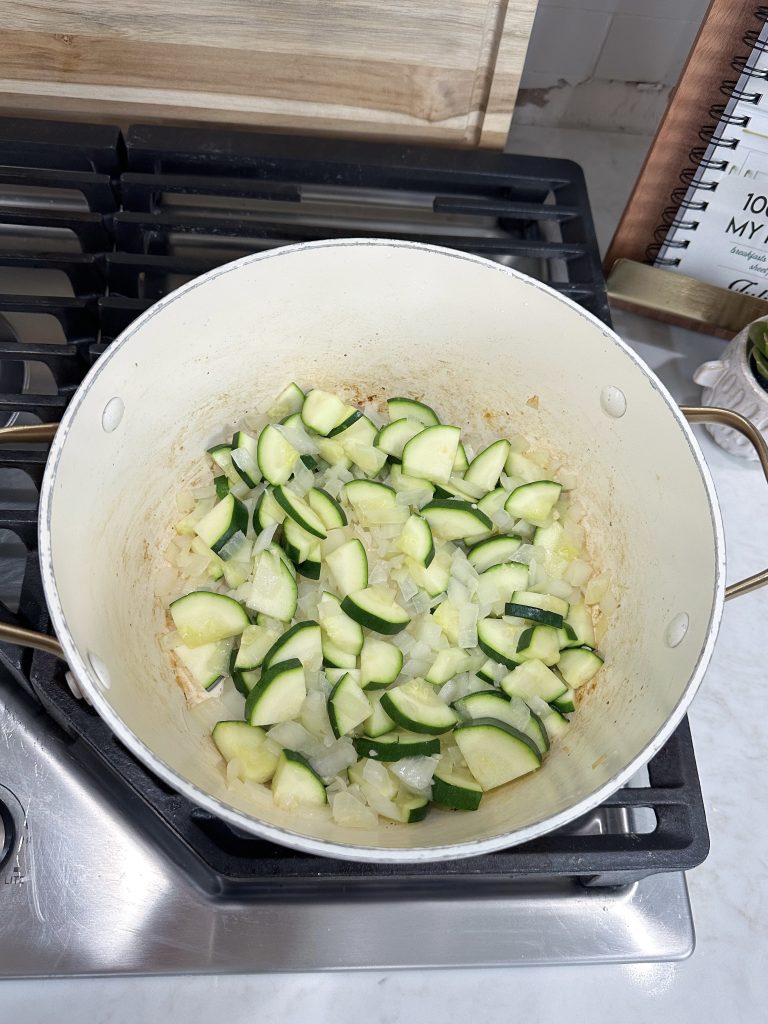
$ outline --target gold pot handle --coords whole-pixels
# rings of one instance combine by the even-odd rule
[[[0,641],[41,650],[65,660],[61,646],[55,637],[10,624],[0,623]],[[47,423],[0,428],[0,444],[24,442],[45,442],[52,441],[58,428],[59,423]]]
[[[682,406],[681,410],[690,423],[711,422],[736,430],[749,440],[757,454],[768,482],[768,445],[757,427],[748,419],[737,412],[726,408],[697,406]],[[768,584],[768,568],[740,581],[726,586],[725,593],[725,600],[746,594]]]

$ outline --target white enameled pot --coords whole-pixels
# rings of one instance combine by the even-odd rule
[[[356,860],[414,862],[471,856],[529,840],[579,817],[616,790],[663,745],[685,712],[703,677],[716,639],[725,593],[723,536],[717,499],[702,453],[684,416],[656,377],[612,331],[583,309],[535,280],[481,258],[414,243],[362,239],[312,243],[263,252],[211,271],[163,299],[132,324],[98,361],[73,398],[53,441],[40,498],[39,546],[46,597],[58,639],[78,685],[121,741],[152,771],[196,804],[249,833],[310,852]],[[293,379],[367,401],[395,393],[423,398],[480,443],[502,433],[524,433],[535,445],[560,452],[578,477],[593,561],[609,572],[619,604],[603,641],[606,664],[583,699],[566,737],[555,743],[543,769],[486,796],[475,814],[433,810],[424,822],[409,827],[383,824],[370,832],[339,827],[328,818],[306,818],[276,809],[267,789],[247,801],[228,790],[222,762],[200,720],[189,713],[161,640],[166,618],[154,586],[176,514],[174,493],[199,474],[203,449]],[[747,590],[765,581],[761,573],[736,589]]]

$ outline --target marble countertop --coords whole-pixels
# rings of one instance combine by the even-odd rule
[[[757,592],[727,604],[714,658],[690,716],[712,842],[710,857],[688,876],[698,948],[689,960],[673,964],[472,970],[7,982],[0,985],[0,1019],[35,1024],[87,1020],[92,1024],[140,1020],[189,1021],[224,1019],[229,1024],[257,1020],[262,1024],[287,1021],[382,1024],[470,1019],[505,1022],[511,1017],[546,1021],[565,1014],[578,1021],[622,1023],[727,1019],[749,1022],[764,1019],[768,985],[763,959],[768,940],[768,850],[763,815],[764,762],[768,751],[768,723],[761,713],[766,683],[762,655],[768,593]],[[758,467],[726,455],[697,427],[719,493],[725,525],[730,580],[761,569],[768,555],[760,525],[768,518],[768,488]],[[620,208],[642,154],[642,143],[625,136],[590,139],[595,133],[544,133],[538,147],[527,128],[514,148],[584,158],[603,244]],[[690,383],[694,367],[721,351],[723,342],[617,312],[616,329],[650,363],[681,402],[697,402],[700,390]],[[615,185],[621,171],[625,186]]]

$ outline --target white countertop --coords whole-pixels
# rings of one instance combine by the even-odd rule
[[[709,858],[688,876],[698,944],[692,959],[676,964],[475,970],[6,982],[0,986],[0,1019],[45,1024],[87,1021],[92,1024],[163,1020],[169,1024],[207,1020],[268,1023],[285,1021],[384,1024],[471,1019],[490,1023],[518,1018],[544,1022],[556,1017],[588,1022],[708,1021],[720,1018],[748,1023],[765,1019],[768,981],[763,962],[768,935],[768,849],[763,818],[764,759],[768,753],[768,722],[762,712],[766,682],[762,659],[768,592],[758,592],[727,604],[715,655],[690,716],[712,842]],[[768,488],[758,467],[726,455],[698,428],[720,497],[728,545],[729,579],[745,576],[765,566],[768,546],[761,542],[768,516]],[[584,159],[603,244],[631,183],[643,148],[637,137],[527,130],[513,148]],[[615,327],[655,369],[680,401],[697,402],[700,390],[690,383],[693,368],[722,350],[721,341],[618,313]]]

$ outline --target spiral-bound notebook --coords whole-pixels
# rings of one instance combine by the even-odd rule
[[[755,7],[751,0],[713,0],[608,252],[609,290],[617,304],[728,336],[756,317],[768,313],[768,6]]]

